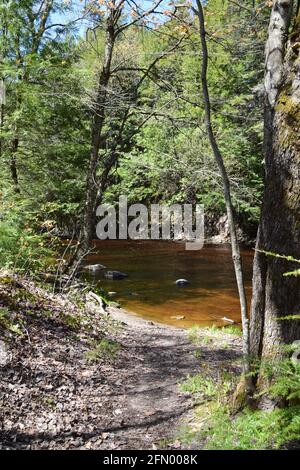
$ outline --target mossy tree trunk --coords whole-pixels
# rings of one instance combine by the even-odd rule
[[[273,6],[269,29],[269,36],[266,48],[266,64],[265,87],[266,93],[265,116],[265,189],[254,264],[252,309],[251,314],[251,353],[256,358],[265,360],[279,358],[284,354],[282,346],[300,338],[300,320],[281,320],[287,316],[300,314],[300,277],[283,275],[300,266],[285,259],[266,255],[263,251],[300,258],[300,113],[300,17],[292,18],[293,2],[288,0],[275,0]],[[257,387],[261,388],[265,381],[258,375]]]

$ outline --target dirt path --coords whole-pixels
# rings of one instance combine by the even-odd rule
[[[226,347],[217,342],[201,346],[201,358],[195,356],[194,351],[198,348],[189,341],[186,330],[149,323],[120,309],[110,308],[110,317],[122,322],[121,328],[114,329],[112,320],[104,338],[118,342],[119,350],[115,358],[103,357],[96,363],[88,363],[86,354],[91,348],[90,340],[85,332],[79,333],[44,316],[29,318],[27,323],[28,341],[10,347],[6,352],[7,361],[0,366],[1,424],[0,440],[2,448],[33,449],[150,449],[161,446],[161,440],[168,439],[172,442],[180,425],[193,408],[191,397],[181,392],[178,385],[189,374],[193,375],[208,367],[216,373],[225,367],[237,367],[234,361],[240,357],[240,339],[231,335],[226,335]]]
[[[126,320],[127,325],[122,336],[122,345],[128,353],[123,359],[123,368],[119,370],[120,377],[111,398],[114,406],[122,411],[120,415],[121,425],[114,428],[115,438],[115,444],[123,448],[135,448],[146,449],[159,444],[159,440],[170,436],[177,426],[180,420],[192,407],[192,403],[189,397],[179,391],[178,383],[184,380],[188,374],[196,374],[199,370],[199,362],[193,354],[195,348],[189,341],[185,330],[157,325],[115,311],[114,314],[115,318]]]

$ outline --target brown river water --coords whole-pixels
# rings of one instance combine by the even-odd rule
[[[89,275],[97,286],[109,291],[117,292],[113,299],[121,303],[122,307],[146,319],[180,327],[223,325],[229,324],[221,319],[225,316],[240,324],[240,316],[239,303],[229,245],[207,245],[200,251],[186,251],[184,243],[165,241],[130,241],[109,240],[95,242],[94,247],[97,252],[88,258],[88,264],[100,263],[106,266],[108,270],[118,270],[128,274],[128,278],[121,280],[108,280],[104,278],[102,271]],[[253,250],[243,248],[242,253],[245,275],[247,296],[250,302],[251,294],[251,285]],[[173,283],[180,278],[185,278],[191,282],[187,287],[178,287]],[[179,320],[171,317],[185,317]]]

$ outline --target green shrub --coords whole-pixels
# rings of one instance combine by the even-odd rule
[[[243,450],[276,449],[288,446],[288,442],[300,440],[300,364],[292,363],[290,358],[278,361],[271,361],[261,364],[260,370],[270,384],[264,391],[270,397],[283,398],[286,402],[287,406],[283,408],[277,408],[271,411],[245,409],[237,415],[232,415],[227,396],[230,389],[230,379],[224,378],[216,382],[199,375],[193,377],[189,377],[185,383],[181,385],[181,389],[206,398],[196,410],[193,425],[181,430],[181,440],[188,442],[198,442],[200,447],[211,450]]]
[[[209,421],[200,434],[202,439],[207,438],[207,441],[204,447],[207,449],[226,450],[241,450],[277,449],[289,442],[300,438],[300,406],[278,409],[268,412],[260,410],[256,411],[246,410],[236,417],[232,418],[227,407],[219,405],[213,412]]]
[[[217,387],[215,383],[210,379],[205,378],[200,374],[195,375],[187,377],[186,381],[181,384],[180,387],[183,392],[187,392],[198,395],[201,395],[207,398],[212,398],[217,396]]]
[[[266,391],[270,397],[277,398],[281,398],[289,402],[296,401],[300,402],[300,363],[293,363],[288,357],[286,359],[263,363],[261,369],[264,376],[269,379],[270,385]]]
[[[9,330],[10,332],[19,336],[23,336],[22,325],[19,324],[17,320],[13,320],[11,317],[10,311],[6,308],[4,307],[0,307],[0,326],[2,326],[5,330]]]
[[[0,266],[6,268],[12,268],[20,271],[33,272],[48,268],[54,261],[54,251],[49,246],[49,242],[44,234],[36,234],[32,229],[28,228],[23,229],[10,223],[0,222]]]

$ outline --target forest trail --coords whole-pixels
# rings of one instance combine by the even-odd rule
[[[226,368],[238,371],[241,354],[241,342],[239,337],[225,333],[212,338],[199,346],[191,343],[187,330],[151,323],[116,307],[108,307],[110,319],[105,319],[96,310],[84,310],[84,322],[91,321],[90,325],[99,331],[86,329],[75,330],[62,320],[65,312],[80,315],[72,303],[67,303],[64,297],[49,295],[28,281],[18,278],[12,288],[7,283],[0,285],[0,307],[12,309],[12,304],[8,304],[8,292],[10,300],[18,297],[16,313],[26,319],[26,332],[28,339],[15,338],[0,345],[7,349],[0,365],[1,423],[0,440],[2,449],[153,449],[167,446],[180,448],[181,444],[176,436],[181,425],[192,416],[193,403],[191,395],[181,392],[179,386],[188,376],[203,372],[216,376]],[[92,350],[99,335],[111,344],[118,344],[116,355],[111,355],[107,351],[93,362],[86,360]],[[28,301],[29,293],[39,299],[36,304]],[[209,333],[203,329],[203,338]]]
[[[178,385],[189,375],[193,375],[199,372],[199,362],[193,353],[197,348],[190,343],[185,330],[154,324],[133,316],[129,316],[126,312],[113,310],[112,316],[127,322],[122,334],[122,348],[127,351],[123,368],[118,371],[119,378],[114,387],[118,390],[112,394],[112,402],[116,409],[122,410],[120,417],[121,426],[114,427],[115,438],[114,444],[122,448],[129,448],[150,449],[159,445],[162,439],[171,438],[180,421],[193,406],[189,395],[180,392]]]

